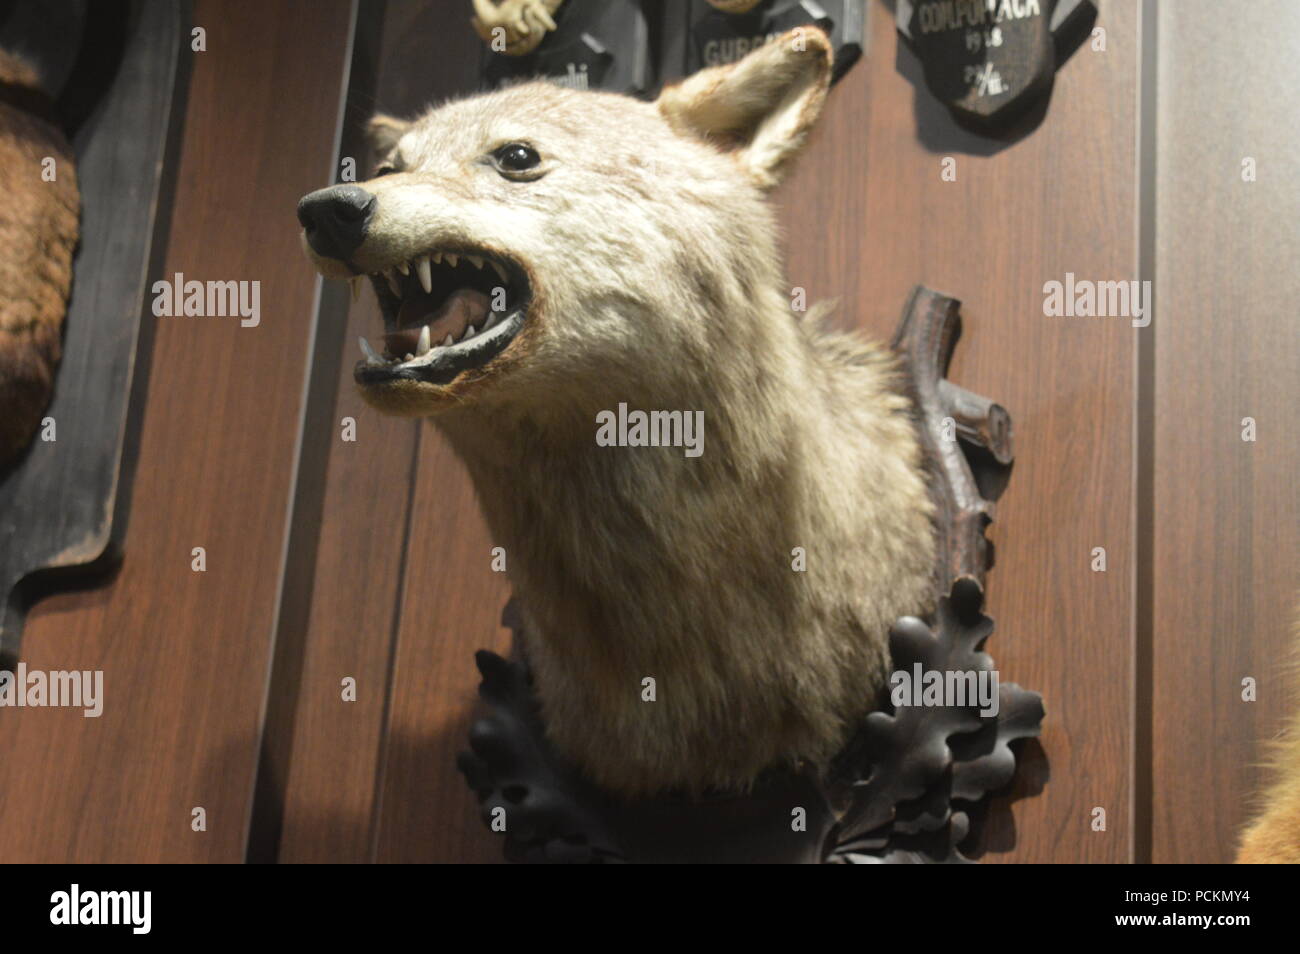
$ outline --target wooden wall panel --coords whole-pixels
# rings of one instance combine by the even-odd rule
[[[1250,799],[1261,780],[1259,742],[1272,737],[1297,701],[1281,668],[1292,651],[1300,587],[1300,444],[1294,418],[1300,389],[1300,331],[1294,309],[1300,294],[1300,132],[1291,93],[1300,80],[1295,38],[1300,35],[1300,5],[1280,0],[1235,5],[1229,17],[1217,3],[1197,1],[1158,6],[1158,124],[1156,128],[1154,438],[1153,860],[1164,862],[1223,862],[1231,860]],[[1258,680],[1258,702],[1242,702],[1242,679]],[[1243,417],[1256,421],[1257,441],[1242,441]],[[1242,181],[1245,159],[1255,160],[1256,181]]]
[[[506,654],[510,646],[509,633],[499,627],[500,612],[511,590],[504,574],[490,571],[492,541],[478,511],[471,483],[441,435],[429,424],[423,426],[393,680],[393,692],[377,860],[388,862],[501,861],[501,846],[479,820],[477,802],[455,765],[456,754],[465,749],[479,681],[472,654],[482,647]]]
[[[313,438],[331,443],[305,640],[278,858],[287,862],[451,859],[439,841],[445,831],[444,798],[463,812],[454,826],[459,839],[479,834],[480,825],[470,813],[468,793],[455,766],[477,682],[473,650],[500,642],[496,620],[505,596],[497,578],[486,593],[474,585],[475,571],[487,572],[487,547],[479,545],[484,533],[467,479],[432,427],[381,415],[363,405],[351,380],[359,336],[377,337],[382,322],[369,289],[350,310],[343,336],[334,413]],[[391,2],[384,12],[374,101],[348,122],[359,126],[373,109],[404,116],[415,115],[431,101],[474,89],[478,41],[469,28],[465,5],[455,0],[432,3]],[[359,681],[356,703],[341,701],[340,679],[349,674]],[[359,422],[356,443],[341,442],[339,422],[347,415]],[[358,154],[359,175],[364,179],[366,157]]]
[[[1289,418],[1300,377],[1292,303],[1300,210],[1295,127],[1278,92],[1299,69],[1285,43],[1300,25],[1293,5],[1267,0],[1226,18],[1202,0],[1147,20],[1138,5],[1100,0],[1107,49],[1080,48],[1059,74],[1046,116],[1028,135],[1000,143],[961,132],[921,86],[920,66],[896,36],[888,3],[872,3],[867,54],[834,91],[807,155],[777,195],[792,285],[841,302],[836,322],[888,338],[911,285],[922,282],[962,299],[966,328],[951,377],[1006,404],[1016,421],[1017,466],[990,533],[999,551],[987,608],[998,624],[989,646],[1003,677],[1044,693],[1047,715],[1041,746],[1026,747],[1024,775],[987,821],[984,861],[1227,861],[1259,772],[1250,765],[1286,710],[1279,664],[1298,591],[1300,446]],[[348,73],[349,3],[199,1],[193,20],[208,30],[208,52],[195,54],[165,275],[262,281],[262,325],[244,330],[234,318],[157,321],[121,572],[103,585],[41,601],[28,616],[23,657],[32,669],[104,668],[108,703],[100,720],[57,709],[5,711],[0,739],[0,860],[241,861],[246,849],[284,861],[496,861],[501,856],[455,766],[474,708],[473,650],[508,646],[498,619],[509,583],[490,569],[490,540],[463,469],[431,425],[384,418],[360,404],[350,381],[356,337],[380,326],[371,294],[349,310],[327,289],[308,414],[301,405],[318,282],[301,256],[291,210],[301,194],[333,180],[340,87]],[[476,49],[461,0],[384,4],[374,106],[400,115],[474,86]],[[1156,278],[1156,322],[1141,338],[1126,319],[1046,318],[1042,284],[1067,274],[1103,282],[1140,279]],[[248,825],[260,747],[259,803],[272,822],[249,843]],[[1242,677],[1259,679],[1260,702],[1239,702]],[[205,806],[210,830],[190,832],[190,809]],[[190,571],[191,547],[207,547],[207,573]],[[1153,125],[1154,152],[1140,155],[1140,121]],[[339,699],[343,676],[358,678],[358,702]],[[357,419],[357,442],[339,440],[341,417]],[[1138,65],[1151,21],[1157,58]],[[1244,416],[1257,420],[1258,441],[1239,440]],[[1092,548],[1106,548],[1107,571],[1091,571]],[[1244,157],[1256,159],[1257,182],[1241,181]],[[943,158],[956,159],[957,182],[940,178]],[[1107,809],[1107,831],[1090,829],[1095,807]],[[1144,81],[1156,108],[1138,116]]]
[[[0,857],[7,861],[240,861],[243,857],[278,583],[315,281],[301,261],[292,215],[295,200],[326,172],[334,138],[349,19],[348,3],[199,1],[192,22],[207,29],[207,52],[195,52],[165,271],[200,280],[261,280],[261,323],[244,329],[237,318],[144,318],[157,323],[122,571],[102,587],[50,599],[33,607],[24,637],[23,658],[34,669],[103,669],[106,698],[102,718],[86,719],[78,709],[6,710],[0,735]],[[191,571],[191,547],[207,548],[207,572]],[[207,832],[191,831],[191,808],[207,810]]]
[[[281,862],[364,862],[372,859],[374,796],[382,751],[394,625],[398,610],[417,432],[416,422],[379,415],[366,407],[351,384],[357,336],[368,334],[373,340],[381,322],[377,301],[369,293],[349,311],[335,410],[319,439],[328,441],[331,448],[296,711],[283,809],[284,815],[278,858]],[[341,441],[341,420],[349,416],[356,422],[356,442]],[[356,679],[356,702],[343,701],[342,679]]]
[[[1045,318],[1043,284],[1068,272],[1097,280],[1136,279],[1138,11],[1131,3],[1101,2],[1098,23],[1108,30],[1106,53],[1083,46],[1059,72],[1046,117],[1027,137],[1002,145],[962,132],[923,87],[918,61],[897,39],[888,5],[873,4],[867,57],[835,88],[806,157],[780,193],[787,236],[789,282],[809,289],[810,299],[840,297],[839,321],[887,340],[911,286],[921,282],[962,300],[965,329],[950,378],[1007,406],[1015,421],[1017,464],[990,535],[998,550],[987,610],[998,624],[989,645],[1002,677],[1043,693],[1047,715],[1041,742],[1047,765],[1031,749],[1016,800],[1048,781],[1040,796],[1014,801],[1014,820],[989,825],[986,861],[1130,861],[1134,712],[1134,474],[1135,333],[1126,320]],[[1108,831],[1095,833],[1089,827],[1094,806],[1107,809]],[[1089,570],[1092,547],[1107,548],[1107,572]],[[941,161],[956,159],[957,181],[942,181]]]

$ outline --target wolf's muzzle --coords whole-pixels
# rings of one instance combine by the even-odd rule
[[[305,230],[308,243],[317,254],[346,262],[364,240],[377,205],[377,197],[356,185],[337,185],[310,193],[300,200],[297,207],[298,218]]]

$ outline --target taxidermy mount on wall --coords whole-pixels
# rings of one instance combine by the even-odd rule
[[[298,205],[306,252],[324,277],[372,281],[385,321],[382,347],[364,340],[355,378],[366,402],[386,413],[430,417],[466,464],[495,542],[502,546],[530,639],[526,647],[550,741],[596,783],[628,795],[744,789],[770,766],[826,766],[876,701],[890,668],[888,630],[898,617],[932,609],[933,528],[918,440],[890,350],[824,327],[825,308],[797,314],[778,256],[776,218],[765,198],[804,144],[828,91],[832,55],[824,33],[802,28],[778,38],[734,64],[698,72],[651,102],[535,82],[442,105],[411,121],[375,116],[370,131],[380,162],[373,179],[312,192]],[[655,421],[703,420],[696,446],[607,446],[596,438],[603,420],[632,411],[667,412]]]
[[[1286,729],[1266,746],[1270,775],[1267,786],[1254,800],[1255,816],[1244,829],[1235,862],[1244,864],[1273,863],[1300,864],[1300,711],[1293,711]],[[1296,642],[1286,666],[1292,684],[1293,704],[1300,699],[1300,639],[1300,614],[1293,630]]]
[[[495,5],[492,0],[473,0],[474,14],[471,24],[484,42],[490,44],[499,40],[502,44],[501,52],[514,56],[522,56],[536,49],[549,31],[555,30],[557,25],[552,16],[560,6],[563,0],[503,0]]]
[[[52,118],[53,110],[35,69],[22,59],[0,49],[0,164],[15,173],[0,209],[0,377],[0,470],[13,461],[31,440],[50,401],[62,346],[61,334],[72,277],[72,260],[79,233],[80,198],[71,147]]]

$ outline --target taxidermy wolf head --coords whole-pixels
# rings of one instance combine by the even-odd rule
[[[899,615],[928,611],[933,546],[929,504],[908,400],[899,392],[892,354],[794,311],[777,252],[775,217],[765,198],[802,146],[827,94],[832,57],[824,34],[807,28],[781,36],[737,63],[700,72],[649,102],[535,82],[442,105],[409,122],[378,115],[370,126],[380,163],[372,180],[312,192],[298,206],[307,254],[326,278],[369,277],[385,317],[382,346],[364,341],[354,377],[366,401],[383,412],[431,417],[465,463],[523,609],[528,653],[551,742],[595,782],[625,794],[743,789],[771,766],[825,766],[875,701],[889,669],[888,628]],[[703,422],[690,447],[673,446],[680,421]],[[638,431],[636,413],[660,413]]]

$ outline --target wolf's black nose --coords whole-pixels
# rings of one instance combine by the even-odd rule
[[[297,217],[304,228],[310,246],[319,255],[346,261],[364,240],[377,204],[376,196],[355,185],[337,185],[310,193],[301,199],[297,207]]]

